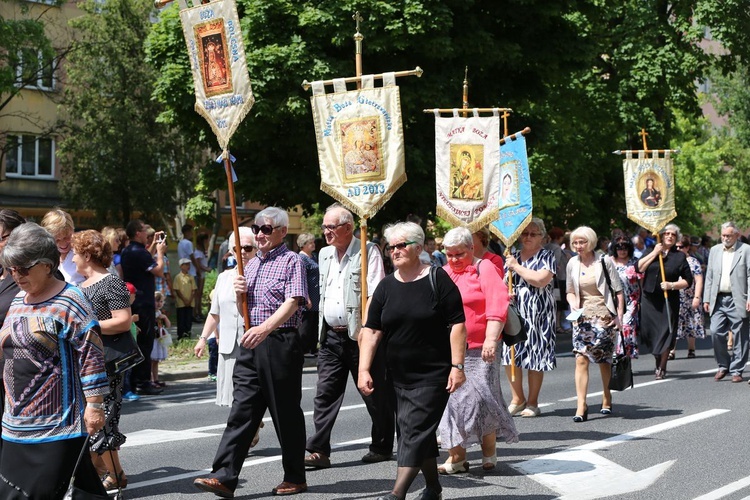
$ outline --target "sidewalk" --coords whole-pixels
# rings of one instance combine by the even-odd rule
[[[185,380],[207,378],[208,374],[208,353],[206,352],[201,358],[197,358],[191,353],[180,356],[173,356],[171,347],[170,350],[170,356],[166,360],[159,363],[159,376],[161,380],[168,381]],[[305,356],[303,368],[304,372],[314,372],[317,368],[317,357]],[[195,343],[202,332],[203,324],[199,323],[193,323],[191,331],[191,340]],[[173,327],[169,329],[173,337],[175,344],[177,340],[176,333],[177,335],[176,327]]]

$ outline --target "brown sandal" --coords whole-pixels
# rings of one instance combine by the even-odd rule
[[[109,473],[106,477],[102,482],[102,484],[106,491],[110,491],[115,490],[121,488],[126,488],[129,481],[122,470],[119,475],[119,485],[117,480]]]

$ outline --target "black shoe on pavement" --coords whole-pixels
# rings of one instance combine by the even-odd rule
[[[304,462],[305,466],[320,469],[326,468],[330,468],[331,466],[330,458],[322,453],[315,452],[305,457]]]
[[[391,460],[393,454],[381,454],[377,453],[370,451],[362,457],[362,462],[367,463],[377,463]]]
[[[438,493],[428,488],[424,488],[420,493],[414,500],[442,500],[442,493]]]

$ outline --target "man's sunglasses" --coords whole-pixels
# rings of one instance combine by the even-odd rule
[[[37,262],[27,267],[15,266],[9,266],[6,268],[10,273],[15,274],[19,276],[24,277],[28,276],[32,268],[39,264],[39,262]]]
[[[276,229],[277,229],[283,226],[271,226],[270,224],[266,224],[259,226],[254,224],[249,227],[255,236],[260,232],[266,235],[270,235]]]

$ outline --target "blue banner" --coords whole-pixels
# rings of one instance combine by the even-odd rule
[[[498,197],[499,209],[498,219],[490,224],[490,230],[498,236],[506,247],[512,246],[532,217],[533,206],[528,162],[525,139],[521,132],[505,138],[505,143],[500,146],[499,195]]]

